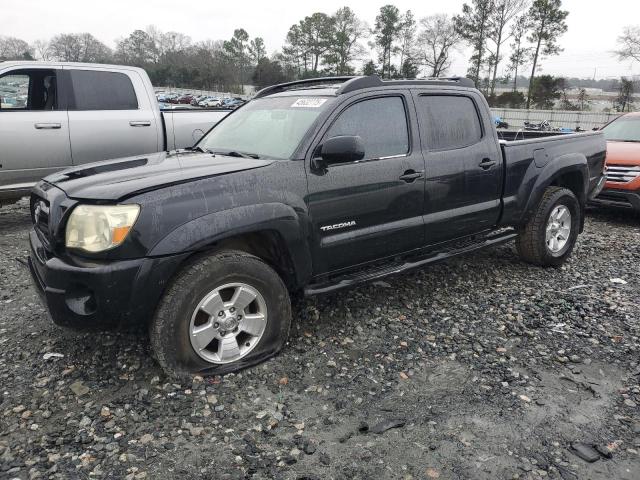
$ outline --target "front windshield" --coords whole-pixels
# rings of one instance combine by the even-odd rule
[[[607,140],[612,141],[635,142],[640,142],[640,116],[624,116],[617,119],[602,129]]]
[[[283,97],[262,98],[251,101],[240,109],[223,120],[198,143],[198,148],[215,153],[226,154],[232,152],[260,158],[287,159],[291,157],[312,124],[329,103],[329,97],[304,97],[289,96]]]

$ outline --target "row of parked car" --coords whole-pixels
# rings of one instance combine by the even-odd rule
[[[198,95],[190,93],[180,94],[172,93],[156,92],[156,98],[161,105],[178,105],[183,106],[188,105],[194,107],[235,109],[247,102],[240,97],[235,97],[223,98],[207,95]]]

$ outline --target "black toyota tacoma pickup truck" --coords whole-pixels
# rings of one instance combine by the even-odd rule
[[[148,322],[153,349],[160,364],[169,374],[224,374],[260,362],[279,351],[287,339],[291,320],[290,294],[318,294],[353,285],[514,239],[523,260],[542,266],[558,266],[568,258],[584,225],[584,205],[602,189],[606,146],[602,133],[583,133],[509,142],[499,141],[487,103],[468,79],[383,81],[374,76],[307,80],[269,87],[217,124],[193,148],[82,165],[47,177],[33,189],[30,270],[54,323],[75,328],[102,327],[137,321]]]

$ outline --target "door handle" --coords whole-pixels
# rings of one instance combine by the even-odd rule
[[[494,166],[497,162],[492,160],[489,158],[484,158],[480,164],[479,165],[482,169],[487,170]]]
[[[62,126],[61,123],[37,123],[33,126],[37,129],[61,129]]]
[[[129,124],[130,126],[135,127],[146,127],[151,126],[151,121],[130,121]]]
[[[410,183],[422,177],[424,173],[424,171],[407,170],[404,174],[399,177],[399,179],[406,182],[406,183]]]

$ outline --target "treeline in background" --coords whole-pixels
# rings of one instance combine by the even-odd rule
[[[567,110],[588,110],[590,101],[586,88],[597,88],[618,93],[611,106],[618,111],[631,110],[636,84],[630,79],[597,80],[573,79],[537,74],[543,60],[562,52],[561,37],[567,30],[566,18],[570,13],[562,8],[562,0],[471,0],[455,17],[439,14],[418,18],[409,10],[403,12],[393,5],[382,6],[372,25],[365,22],[349,7],[344,7],[331,14],[315,12],[291,26],[280,49],[269,54],[261,37],[253,37],[242,28],[236,29],[231,39],[194,42],[189,36],[178,32],[164,32],[153,26],[131,32],[128,36],[116,40],[112,48],[88,33],[66,33],[30,44],[18,38],[0,36],[0,60],[27,59],[126,64],[145,68],[155,85],[244,93],[246,84],[258,88],[290,80],[331,75],[377,74],[384,78],[436,77],[448,74],[454,54],[470,51],[467,75],[484,93],[492,106],[518,108],[561,108]],[[640,27],[626,27],[619,39],[618,58],[640,60]],[[577,95],[568,95],[568,90],[580,87]]]

